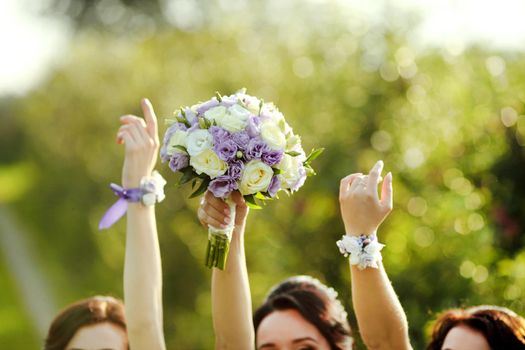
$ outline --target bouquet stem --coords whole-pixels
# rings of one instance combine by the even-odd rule
[[[230,210],[232,221],[225,229],[219,229],[209,225],[208,228],[208,241],[205,260],[205,266],[209,268],[217,267],[221,270],[224,270],[226,265],[231,240],[234,227],[235,211],[235,204],[228,199],[225,202],[230,206]]]

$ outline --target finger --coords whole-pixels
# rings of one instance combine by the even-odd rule
[[[158,139],[158,130],[157,119],[152,105],[150,101],[146,98],[144,98],[141,102],[145,120],[146,120],[146,128],[149,135],[151,137],[154,139]]]
[[[136,139],[134,134],[131,129],[131,126],[129,125],[124,125],[120,127],[117,134],[118,135],[128,134],[128,135],[134,143],[136,143],[140,141],[140,139]]]
[[[340,194],[341,194],[348,190],[350,186],[357,177],[363,175],[362,173],[353,173],[343,178],[340,182]]]
[[[371,170],[368,177],[367,189],[373,194],[376,199],[377,197],[377,188],[379,181],[379,180],[384,164],[382,160],[378,160]]]
[[[133,135],[134,140],[138,143],[143,144],[147,142],[148,141],[148,137],[146,133],[142,131],[145,129],[137,123],[131,123],[133,124],[128,124],[130,133]]]
[[[218,210],[209,203],[209,202],[205,201],[203,205],[201,207],[208,216],[222,223],[229,223],[231,220],[230,216],[226,214],[222,211]]]
[[[226,228],[227,225],[221,222],[210,216],[206,213],[206,211],[201,208],[200,207],[198,213],[199,221],[204,225],[210,225],[217,228]]]
[[[360,175],[354,179],[348,190],[349,193],[357,192],[356,191],[365,187],[366,176],[362,175]]]
[[[145,128],[146,128],[146,123],[143,119],[133,115],[123,115],[125,116],[121,116],[120,119],[121,123],[126,124],[131,124],[135,123],[140,125]]]
[[[390,171],[385,177],[384,181],[382,185],[381,196],[381,203],[385,208],[389,209],[389,210],[393,208],[393,192],[392,175]]]
[[[208,191],[205,196],[205,201],[215,208],[218,211],[223,213],[227,215],[231,215],[230,210],[228,204],[224,203],[226,202],[220,198],[215,197],[212,193]]]
[[[134,142],[133,138],[127,130],[123,130],[118,136],[118,138],[122,141],[120,142],[126,145],[126,147],[134,146],[135,144],[135,140]]]
[[[245,206],[245,202],[244,197],[239,193],[241,192],[236,191],[232,193],[231,197],[232,201],[237,205],[235,206]]]

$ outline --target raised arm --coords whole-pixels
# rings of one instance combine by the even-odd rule
[[[160,253],[156,225],[154,205],[148,205],[128,202],[126,245],[124,276],[124,294],[128,336],[131,350],[161,350],[165,349],[163,330],[162,299],[162,277]],[[159,145],[157,130],[157,123],[152,104],[145,98],[141,103],[145,119],[129,115],[121,117],[122,125],[118,132],[117,142],[125,144],[125,159],[123,168],[122,183],[124,188],[138,188],[142,178],[151,176],[157,157]]]
[[[212,304],[213,322],[215,334],[215,348],[222,350],[253,349],[255,342],[255,338],[252,317],[252,310],[250,290],[244,247],[244,233],[248,209],[241,195],[237,192],[232,194],[232,199],[236,204],[235,228],[233,232],[227,263],[223,271],[213,267],[212,278]],[[209,192],[207,192],[198,211],[198,215],[201,223],[221,228],[226,226],[227,220],[231,220],[228,205],[223,201],[215,197]]]
[[[378,260],[377,268],[371,267],[361,268],[357,265],[350,264],[352,287],[352,300],[361,336],[368,349],[390,349],[395,350],[412,349],[408,335],[408,325],[405,314],[383,266],[382,262]],[[368,176],[361,174],[352,174],[341,180],[340,195],[340,208],[347,236],[375,235],[379,226],[390,212],[393,206],[392,193],[392,174],[388,173],[383,182],[380,199],[377,191],[384,162],[378,161],[374,166]]]

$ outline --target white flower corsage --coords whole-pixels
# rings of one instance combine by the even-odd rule
[[[361,271],[367,267],[378,268],[378,262],[382,260],[381,251],[385,245],[378,242],[375,234],[370,235],[365,235],[355,236],[343,235],[341,240],[338,240],[336,243],[341,253],[346,257],[350,256],[350,265],[356,265]]]

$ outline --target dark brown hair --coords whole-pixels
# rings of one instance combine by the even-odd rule
[[[351,330],[347,319],[347,315],[341,303],[337,298],[337,293],[331,288],[329,288],[316,279],[309,276],[296,276],[285,280],[273,288],[270,292],[265,301],[256,311],[254,315],[254,325],[256,334],[259,326],[265,317],[278,310],[282,310],[293,309],[299,312],[305,320],[314,325],[329,343],[332,350],[347,350],[353,348],[353,339],[351,335]]]
[[[111,297],[96,296],[76,302],[66,307],[56,316],[51,325],[45,343],[44,350],[64,350],[79,329],[83,327],[100,323],[108,322],[126,331],[126,325],[123,302]]]
[[[427,350],[441,350],[444,341],[448,333],[452,328],[462,325],[466,326],[481,333],[486,339],[492,350],[512,350],[525,349],[525,320],[510,310],[505,308],[494,306],[478,306],[465,309],[455,309],[449,310],[441,314],[437,319],[434,325],[430,343],[427,347]]]

